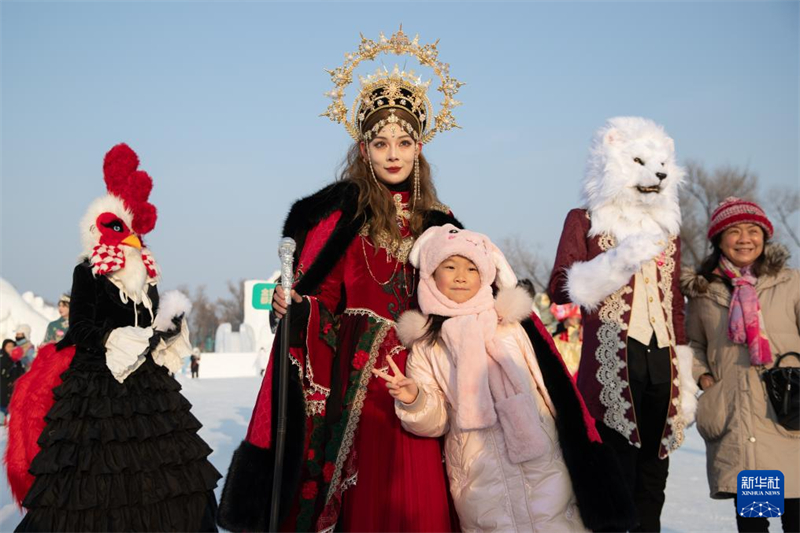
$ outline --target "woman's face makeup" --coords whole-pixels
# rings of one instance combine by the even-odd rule
[[[413,138],[398,124],[386,124],[368,144],[362,143],[361,147],[362,157],[368,158],[377,179],[387,185],[394,185],[402,183],[408,178],[414,167],[415,158],[421,150],[421,146],[414,142]]]

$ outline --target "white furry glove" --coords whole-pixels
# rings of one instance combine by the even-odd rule
[[[191,355],[192,350],[192,346],[189,338],[188,325],[185,319],[182,319],[179,333],[166,339],[162,338],[153,350],[153,358],[155,363],[161,366],[165,366],[171,373],[176,373],[183,367],[183,358]]]
[[[113,329],[106,340],[106,362],[107,366],[116,380],[121,383],[143,363],[150,343],[150,339],[153,335],[153,329],[128,326],[120,328]]]
[[[695,421],[695,415],[697,407],[697,399],[696,395],[699,388],[693,377],[692,369],[694,357],[693,350],[687,345],[677,345],[675,349],[678,362],[677,365],[679,377],[679,388],[680,394],[679,398],[681,410],[679,414],[681,415],[688,429]]]
[[[165,366],[170,372],[174,373],[182,369],[183,359],[191,354],[192,348],[189,338],[188,324],[185,317],[191,312],[191,302],[184,294],[178,291],[169,291],[160,298],[158,313],[154,321],[154,327],[161,338],[153,350],[154,362],[161,366]]]
[[[668,242],[668,237],[662,234],[657,234],[643,233],[629,236],[621,240],[619,244],[613,249],[608,252],[616,251],[617,261],[632,274],[639,269],[642,264],[654,258],[664,251]]]
[[[567,288],[572,302],[581,306],[590,311],[594,311],[603,300],[623,286],[627,284],[643,263],[654,258],[666,248],[668,239],[665,235],[645,233],[630,236],[624,239],[615,247],[585,262],[576,262],[570,268],[567,274]]]

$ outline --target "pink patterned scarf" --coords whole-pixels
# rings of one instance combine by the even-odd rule
[[[731,341],[737,344],[747,344],[750,354],[751,366],[764,365],[772,361],[772,354],[766,334],[763,317],[755,286],[757,279],[751,272],[751,265],[743,268],[736,267],[733,263],[722,255],[719,265],[720,269],[731,281],[734,288],[729,313],[728,335]]]

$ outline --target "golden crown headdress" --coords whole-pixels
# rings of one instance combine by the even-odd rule
[[[462,103],[453,97],[464,84],[449,75],[449,64],[438,61],[438,40],[432,44],[420,45],[418,35],[411,41],[401,28],[388,39],[381,32],[378,42],[362,37],[357,53],[345,54],[345,64],[333,70],[328,70],[335,88],[325,94],[333,100],[323,114],[333,121],[344,124],[347,130],[356,141],[368,140],[387,123],[398,123],[420,142],[427,143],[439,132],[460,127],[452,114],[452,109]],[[441,83],[437,89],[443,96],[439,112],[430,121],[432,105],[427,95],[431,80],[424,82],[411,70],[405,71],[396,66],[390,72],[387,68],[378,69],[374,74],[364,77],[360,76],[360,90],[352,105],[348,119],[348,109],[344,101],[345,89],[353,80],[353,71],[362,61],[373,60],[381,53],[413,56],[424,66],[430,67],[439,78]],[[412,125],[393,114],[376,124],[367,131],[362,131],[362,127],[373,113],[385,108],[406,110],[415,118],[417,125]]]

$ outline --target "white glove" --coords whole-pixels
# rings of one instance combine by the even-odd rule
[[[175,373],[179,371],[183,364],[183,358],[189,356],[192,351],[192,346],[189,337],[188,325],[184,317],[181,324],[180,332],[166,341],[162,338],[153,351],[153,358],[155,363],[161,366],[165,366],[171,373]]]
[[[121,383],[144,362],[146,353],[149,347],[149,340],[153,334],[152,328],[143,328],[131,326],[113,329],[105,343],[106,349],[106,362],[107,366],[116,380]]]
[[[619,266],[632,273],[639,269],[642,264],[653,259],[666,249],[668,238],[662,234],[656,234],[644,233],[629,236],[622,240],[615,248],[611,250],[614,254]]]

